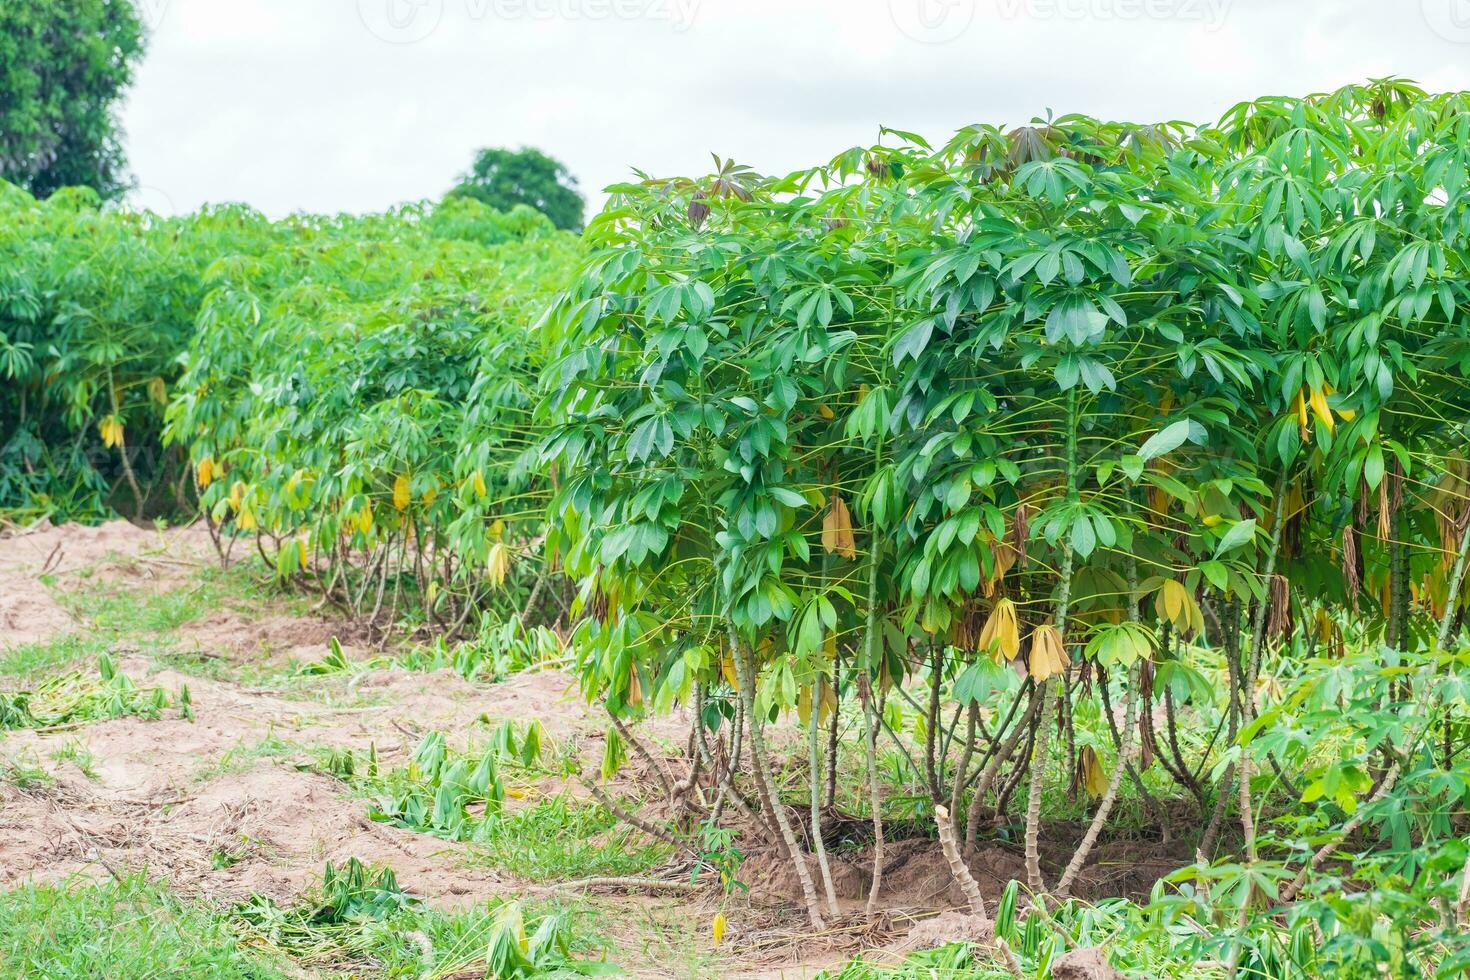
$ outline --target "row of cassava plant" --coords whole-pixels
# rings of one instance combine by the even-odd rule
[[[206,513],[222,549],[257,547],[281,575],[304,578],[361,619],[394,621],[411,606],[415,618],[453,627],[489,603],[505,615],[558,619],[566,602],[547,569],[518,559],[536,550],[544,507],[532,415],[540,354],[527,328],[572,264],[577,242],[529,207],[502,214],[466,198],[409,206],[376,216],[295,216],[276,222],[244,207],[213,208],[175,219],[103,207],[86,191],[58,193],[42,203],[9,186],[0,188],[0,377],[0,519],[103,519],[116,508],[134,517]]]
[[[118,509],[137,517],[166,510],[189,511],[186,461],[181,450],[164,451],[160,441],[164,412],[178,376],[177,358],[188,343],[204,291],[202,272],[222,253],[257,249],[272,236],[272,225],[259,215],[239,207],[210,209],[180,220],[102,208],[92,191],[69,189],[40,202],[14,186],[0,183],[0,446],[0,519],[22,523],[43,519],[100,519]]]
[[[526,327],[572,263],[576,242],[529,208],[503,215],[472,201],[454,199],[435,208],[410,208],[382,216],[298,221],[293,237],[266,252],[222,258],[211,267],[196,329],[168,416],[165,441],[187,445],[200,498],[224,553],[240,542],[259,551],[281,576],[304,580],[361,621],[392,624],[409,615],[451,630],[494,600],[527,618],[550,601],[547,570],[518,559],[532,553],[541,533],[546,482],[535,465],[536,429],[531,415],[540,354]]]
[[[815,929],[840,915],[820,824],[833,794],[841,717],[858,717],[875,848],[868,913],[882,909],[884,799],[877,766],[888,704],[898,698],[919,713],[916,752],[944,851],[978,915],[990,912],[963,859],[1019,785],[1028,891],[1061,900],[1077,885],[1121,795],[1134,793],[1159,823],[1178,822],[1142,776],[1160,768],[1198,816],[1185,829],[1204,869],[1220,854],[1246,873],[1220,894],[1241,927],[1221,959],[1232,974],[1253,954],[1243,928],[1258,906],[1288,909],[1330,872],[1339,846],[1427,844],[1466,830],[1443,806],[1464,809],[1462,691],[1439,681],[1460,666],[1470,503],[1465,462],[1470,358],[1470,100],[1389,79],[1313,97],[1242,103],[1213,126],[1136,125],[1065,116],[1012,130],[972,125],[939,147],[897,130],[814,169],[773,179],[721,160],[712,176],[624,184],[588,230],[589,257],[544,322],[558,349],[544,376],[545,463],[559,474],[547,542],[580,585],[576,642],[585,694],[606,704],[620,743],[642,751],[627,722],[679,702],[693,708],[687,772],[653,769],[683,826],[740,810],[792,860]],[[1096,800],[1064,863],[1042,864],[1048,784],[1059,767]],[[804,726],[802,809],[783,806],[765,726],[786,709]],[[1312,671],[1317,710],[1374,719],[1313,743],[1280,678]],[[1223,668],[1222,711],[1214,718],[1180,703],[1188,659],[1202,654]],[[1086,710],[1107,720],[1111,753],[1077,745],[1075,718]],[[1365,697],[1334,677],[1336,661],[1359,682],[1373,663],[1391,668]],[[984,680],[998,663],[1025,675],[1012,696]],[[1292,850],[1277,831],[1314,811]],[[1420,793],[1427,777],[1445,782],[1432,804]],[[1217,731],[1179,737],[1218,716]]]

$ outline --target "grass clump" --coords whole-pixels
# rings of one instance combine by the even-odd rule
[[[222,918],[182,902],[162,889],[136,877],[117,882],[25,887],[0,895],[0,980],[91,980],[95,978],[210,978],[214,980],[284,980],[288,976],[271,960],[240,949],[236,935]]]
[[[533,779],[556,775],[543,766],[543,757],[553,755],[539,723],[533,722],[520,730],[508,722],[495,729],[486,745],[461,753],[450,750],[442,733],[430,732],[423,737],[406,765],[385,770],[379,766],[375,748],[365,753],[337,750],[322,755],[319,768],[353,786],[369,799],[371,819],[449,840],[472,844],[476,862],[540,881],[640,874],[658,865],[669,856],[667,846],[650,844],[620,824],[616,816],[600,805],[579,802],[562,793],[531,800],[539,792]]]
[[[562,642],[555,633],[543,626],[526,627],[518,615],[502,621],[487,623],[472,640],[457,643],[447,642],[443,636],[436,637],[431,643],[408,651],[399,658],[400,665],[409,670],[423,671],[452,670],[468,681],[495,682],[527,668],[557,663],[564,655]]]
[[[0,652],[0,675],[27,683],[57,669],[98,657],[107,652],[107,643],[93,636],[69,634],[49,641],[17,645]]]

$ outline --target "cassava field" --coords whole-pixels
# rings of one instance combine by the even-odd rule
[[[503,213],[462,197],[370,216],[267,218],[235,206],[170,219],[100,205],[87,191],[0,195],[0,977],[704,977],[1279,978],[1460,976],[1470,965],[1470,646],[1464,586],[1470,519],[1470,94],[1436,95],[1399,80],[1240,104],[1213,125],[1134,125],[1068,115],[1012,130],[977,124],[938,144],[899,130],[806,171],[773,178],[717,158],[714,173],[621,185],[580,237],[526,208]]]

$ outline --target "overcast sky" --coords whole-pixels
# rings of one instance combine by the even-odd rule
[[[130,162],[140,185],[134,201],[159,211],[184,212],[206,202],[243,201],[267,212],[372,210],[443,193],[479,147],[534,145],[563,160],[579,178],[593,208],[601,206],[603,186],[628,178],[634,166],[658,175],[708,172],[711,151],[774,174],[826,160],[845,147],[874,142],[879,124],[941,137],[970,122],[1022,123],[1049,109],[1140,121],[1214,118],[1232,103],[1265,94],[1302,94],[1390,73],[1413,78],[1433,89],[1470,89],[1470,0],[136,0],[151,26],[151,44],[123,113]]]

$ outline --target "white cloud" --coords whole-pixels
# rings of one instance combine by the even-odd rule
[[[1049,109],[1142,120],[1212,118],[1234,102],[1268,93],[1298,94],[1385,74],[1408,75],[1436,88],[1470,88],[1470,44],[1447,39],[1443,23],[1469,0],[146,0],[156,29],[124,114],[130,159],[149,202],[189,209],[206,202],[240,199],[276,216],[294,210],[372,210],[444,192],[480,145],[536,145],[567,162],[597,205],[602,187],[627,177],[634,166],[656,173],[704,172],[712,150],[773,173],[827,159],[844,147],[873,140],[881,123],[940,137],[969,122],[1020,123]]]

